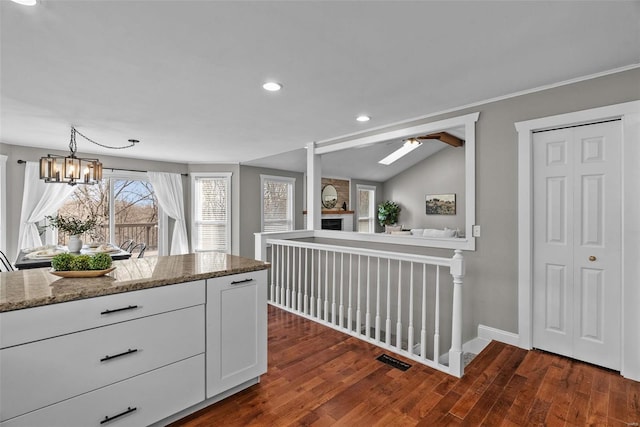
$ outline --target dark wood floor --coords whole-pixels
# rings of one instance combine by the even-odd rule
[[[336,331],[270,306],[269,311],[269,369],[259,384],[177,422],[174,426],[427,426],[463,425],[510,426],[638,426],[640,422],[640,383],[624,379],[617,373],[561,357],[537,351],[527,351],[494,341],[470,363],[463,378],[458,379],[408,360],[413,366],[404,372],[375,360],[383,350]]]

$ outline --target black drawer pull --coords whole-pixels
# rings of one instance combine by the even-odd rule
[[[108,309],[100,313],[102,315],[129,310],[135,309],[138,308],[138,305],[129,305],[129,306],[121,308],[110,310]]]
[[[101,421],[100,420],[100,424],[104,424],[106,423],[133,412],[137,410],[136,406],[132,408],[128,406],[127,410],[123,411],[123,412],[118,414],[111,417],[107,416]]]
[[[251,278],[247,278],[247,279],[235,281],[233,281],[229,284],[233,285],[245,283],[250,282],[255,280]]]
[[[108,355],[101,359],[100,358],[100,362],[102,362],[110,360],[123,356],[128,355],[134,353],[138,351],[138,349],[128,349],[127,351],[117,354],[110,356]]]

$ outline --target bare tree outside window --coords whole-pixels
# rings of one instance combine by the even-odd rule
[[[149,182],[138,180],[113,179],[106,179],[95,185],[79,185],[59,211],[61,215],[85,218],[89,216],[94,216],[98,218],[98,226],[91,232],[86,233],[83,239],[87,242],[109,242],[109,227],[111,218],[115,225],[115,241],[111,242],[117,245],[126,240],[147,244],[146,255],[156,255],[158,250],[158,203],[152,187]],[[112,219],[109,212],[109,185],[114,185],[114,211]],[[58,244],[66,245],[69,237],[64,233],[58,233]]]

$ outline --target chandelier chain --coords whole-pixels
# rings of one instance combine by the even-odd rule
[[[72,142],[75,147],[75,133],[76,133],[88,141],[94,144],[105,148],[114,149],[124,149],[132,147],[139,141],[135,140],[130,140],[131,144],[124,146],[111,146],[99,143],[89,138],[73,127],[72,128]]]

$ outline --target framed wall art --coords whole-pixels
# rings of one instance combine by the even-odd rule
[[[435,195],[426,195],[426,215],[456,215],[456,194],[437,194]]]

